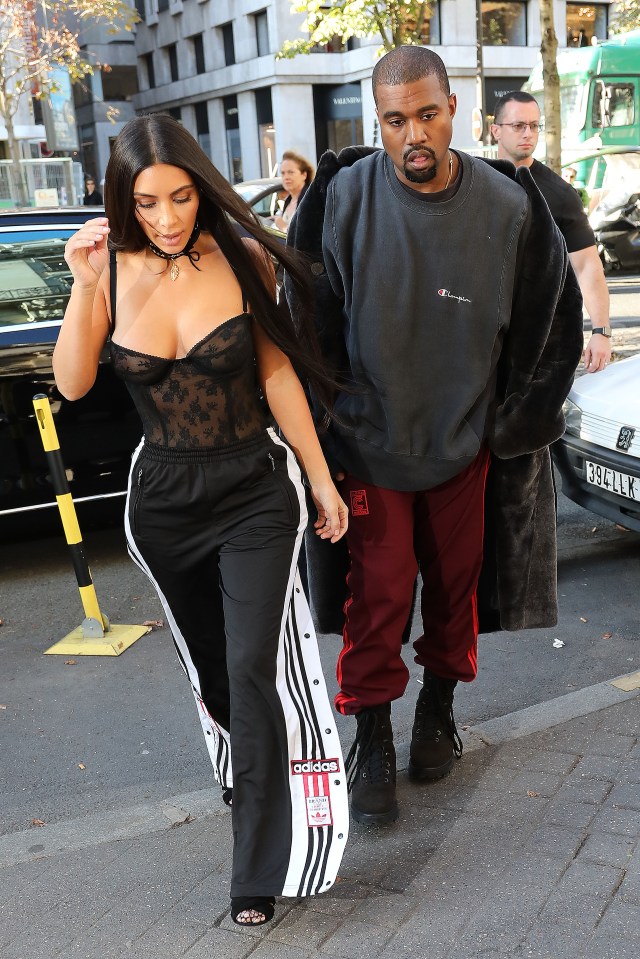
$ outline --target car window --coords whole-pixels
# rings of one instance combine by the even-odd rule
[[[27,229],[22,230],[0,231],[0,329],[14,326],[61,319],[71,291],[71,274],[63,257],[65,243],[75,230],[59,228],[38,231]]]
[[[252,208],[254,212],[267,221],[272,221],[278,210],[279,195],[282,191],[282,184],[278,181],[263,180],[254,183],[250,182],[235,184],[234,188],[240,195]]]
[[[250,204],[253,198],[263,191],[264,186],[260,184],[256,185],[242,186],[240,189],[237,185],[234,188],[246,202]]]
[[[270,194],[253,205],[253,210],[261,216],[272,216],[272,206],[274,194]]]

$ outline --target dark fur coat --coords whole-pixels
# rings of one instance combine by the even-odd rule
[[[530,199],[530,217],[518,267],[511,320],[498,365],[497,410],[489,443],[492,454],[485,499],[485,546],[483,567],[478,593],[480,632],[554,626],[557,620],[555,494],[549,446],[564,433],[563,403],[569,391],[582,349],[582,299],[562,238],[528,169],[500,160],[488,161],[495,169],[519,183]],[[289,227],[288,243],[308,255],[315,289],[315,318],[322,351],[331,373],[348,368],[342,332],[342,303],[333,292],[322,261],[322,230],[328,184],[337,171],[373,151],[370,147],[350,147],[336,156],[331,150],[323,155],[316,176]],[[310,527],[305,540],[306,568],[311,605],[320,632],[341,632],[348,556],[343,541],[335,546],[319,540]],[[295,319],[296,301],[287,287],[288,300]]]

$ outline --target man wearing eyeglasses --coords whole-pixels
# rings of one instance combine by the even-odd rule
[[[565,240],[570,259],[582,293],[585,307],[592,324],[592,334],[584,352],[585,372],[594,373],[606,368],[611,356],[611,329],[609,321],[609,294],[601,262],[597,252],[596,241],[577,191],[554,172],[533,157],[542,127],[539,105],[531,94],[521,91],[511,91],[500,98],[495,105],[495,118],[490,130],[498,144],[498,157],[512,161],[516,167],[526,166],[546,201],[551,213]]]

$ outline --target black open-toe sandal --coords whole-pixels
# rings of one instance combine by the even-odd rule
[[[274,914],[275,901],[274,897],[248,897],[232,897],[231,902],[231,917],[235,923],[244,926],[258,926],[266,923],[272,919]]]

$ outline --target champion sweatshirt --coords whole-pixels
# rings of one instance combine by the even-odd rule
[[[323,255],[331,287],[344,302],[342,334],[350,369],[341,372],[350,388],[338,396],[335,408],[337,416],[325,441],[329,457],[358,478],[396,491],[429,489],[457,475],[475,458],[487,433],[495,390],[495,372],[505,331],[509,327],[519,239],[527,222],[529,206],[525,190],[481,160],[459,153],[463,175],[453,198],[429,204],[403,187],[386,152],[378,151],[337,172],[329,185],[323,231]]]

